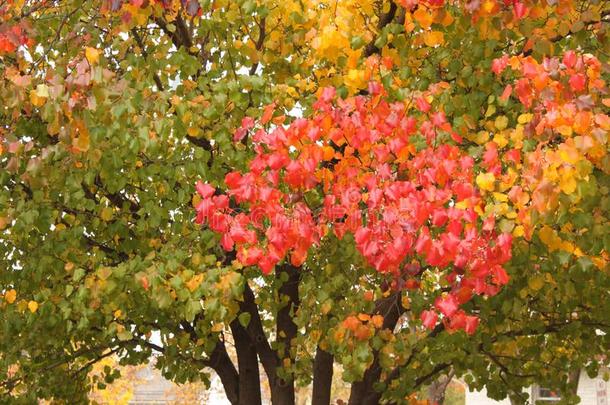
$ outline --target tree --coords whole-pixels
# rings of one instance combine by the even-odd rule
[[[474,388],[486,387],[492,397],[526,401],[521,389],[535,382],[561,390],[568,402],[575,402],[572,374],[582,368],[593,375],[609,358],[608,198],[610,162],[608,155],[608,5],[604,2],[572,1],[342,1],[114,0],[0,1],[1,188],[0,195],[1,261],[0,399],[4,402],[27,403],[39,398],[84,402],[96,380],[87,375],[94,364],[116,354],[124,365],[141,364],[156,352],[156,366],[173,382],[208,381],[209,372],[217,373],[232,404],[260,404],[261,380],[268,382],[273,404],[294,404],[296,386],[313,384],[312,403],[329,404],[334,364],[343,366],[342,378],[351,385],[349,404],[406,403],[422,388],[449,375],[461,376]],[[237,361],[228,356],[232,341]]]

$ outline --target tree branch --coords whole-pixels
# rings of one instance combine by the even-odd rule
[[[373,385],[379,381],[382,370],[379,361],[379,353],[376,349],[373,354],[373,361],[365,372],[362,380],[352,384],[348,405],[367,404],[376,404],[382,395],[373,389]],[[386,298],[377,301],[372,315],[379,314],[384,316],[382,329],[387,329],[394,330],[399,319],[405,310],[401,302],[401,293],[397,292]]]
[[[392,22],[396,14],[397,6],[395,2],[391,0],[390,7],[388,12],[382,15],[379,20],[378,24],[378,28],[380,31],[387,25]],[[374,54],[378,54],[381,50],[375,44],[377,38],[373,38],[366,46],[364,50],[363,55],[365,58],[370,56]]]

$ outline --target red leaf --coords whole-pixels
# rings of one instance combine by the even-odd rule
[[[577,61],[577,55],[574,51],[570,50],[565,52],[563,57],[562,62],[566,67],[570,69],[574,67]]]
[[[435,302],[435,307],[439,309],[442,314],[447,317],[451,317],[458,309],[458,303],[456,299],[452,294],[449,294],[444,297],[438,297]]]
[[[264,110],[263,114],[260,120],[261,124],[265,124],[269,122],[273,116],[273,114],[275,110],[276,105],[277,104],[274,103],[267,105]]]
[[[523,3],[519,2],[515,2],[513,10],[514,14],[517,19],[522,19],[529,11],[527,7]]]
[[[215,188],[206,183],[201,182],[203,181],[198,181],[196,185],[196,189],[197,191],[201,196],[204,199],[212,196],[215,192]]]
[[[436,325],[438,318],[438,314],[435,312],[430,310],[426,310],[421,313],[420,318],[421,319],[424,326],[428,329],[433,330]]]
[[[494,59],[492,62],[491,68],[492,72],[496,74],[496,75],[500,75],[508,65],[508,57],[509,56],[505,55],[500,58]]]
[[[426,99],[422,97],[418,97],[415,101],[418,109],[423,112],[427,112],[430,110],[431,106]]]
[[[474,334],[479,323],[479,318],[475,316],[466,316],[465,319],[465,325],[464,329],[466,333],[470,335]]]
[[[513,88],[511,84],[510,84],[506,86],[503,92],[499,98],[502,101],[507,101],[512,93]]]
[[[577,73],[579,74],[572,75],[569,80],[570,87],[571,87],[573,91],[578,92],[585,90],[586,86],[586,77],[581,73]]]

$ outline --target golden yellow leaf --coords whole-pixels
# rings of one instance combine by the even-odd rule
[[[521,237],[525,234],[524,229],[525,228],[521,225],[519,225],[514,228],[512,233],[514,237]]]
[[[38,304],[36,301],[29,301],[28,304],[28,309],[29,309],[31,313],[35,313],[37,310],[39,305]]]
[[[34,106],[39,107],[43,106],[46,103],[47,99],[46,97],[40,97],[37,92],[36,90],[31,90],[29,95],[30,97],[30,101]]]
[[[538,234],[541,240],[549,249],[551,251],[557,250],[561,247],[562,241],[560,237],[556,233],[553,229],[546,225],[540,229],[539,234]]]
[[[194,291],[199,287],[203,280],[203,276],[202,274],[198,274],[193,277],[187,282],[185,283],[189,291],[193,292]]]
[[[569,176],[571,177],[562,177],[559,184],[561,190],[566,194],[573,194],[577,187],[577,184],[573,176]]]
[[[476,178],[476,182],[480,189],[488,191],[493,191],[494,189],[495,177],[493,173],[480,173]]]
[[[508,143],[508,139],[504,135],[503,133],[499,133],[494,136],[493,141],[497,144],[498,148],[504,148]]]
[[[200,131],[198,127],[189,127],[187,130],[187,134],[192,137],[196,137],[199,135]]]
[[[94,48],[90,47],[86,47],[85,50],[85,56],[90,65],[94,65],[98,63],[99,59],[100,51]]]
[[[444,35],[442,32],[438,31],[431,31],[425,33],[423,38],[424,42],[427,46],[432,47],[439,45],[442,45],[444,42]]]
[[[413,17],[415,21],[417,21],[422,28],[426,29],[430,27],[433,21],[433,16],[428,11],[428,10],[421,6],[413,13]]]
[[[11,304],[16,301],[17,294],[16,290],[12,289],[10,289],[5,293],[4,298],[9,304]]]
[[[518,123],[521,124],[525,124],[531,121],[533,117],[533,114],[529,113],[527,113],[519,115],[518,119]]]

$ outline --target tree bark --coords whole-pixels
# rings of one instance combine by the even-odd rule
[[[224,342],[220,341],[219,340],[209,359],[209,366],[217,373],[220,378],[227,397],[232,405],[240,405],[239,388],[239,376],[225,348]]]
[[[289,359],[293,364],[295,356],[291,353],[292,341],[297,335],[297,325],[292,321],[300,302],[298,291],[300,275],[298,268],[289,264],[281,265],[276,267],[276,278],[287,278],[278,289],[280,302],[287,300],[286,304],[278,310],[276,327],[277,351],[277,355],[278,367],[283,364],[284,359]],[[294,380],[290,377],[282,378],[275,375],[269,377],[271,385],[271,399],[273,405],[293,405],[295,402],[295,393]]]
[[[277,358],[274,352],[271,348],[265,334],[260,316],[253,292],[250,286],[246,282],[244,293],[244,297],[243,302],[240,303],[240,311],[242,312],[249,313],[251,317],[250,321],[246,329],[249,336],[255,347],[261,363],[270,380],[275,374],[275,370],[277,366]]]
[[[312,405],[329,405],[331,400],[331,394],[333,371],[333,367],[334,359],[332,355],[319,347],[318,346],[314,362],[313,377]]]
[[[432,404],[438,405],[442,405],[444,402],[447,388],[453,377],[454,373],[455,372],[451,371],[446,375],[442,376],[431,383],[428,389],[429,399]]]
[[[373,387],[374,383],[380,381],[381,373],[381,367],[379,363],[379,353],[375,350],[373,362],[365,372],[362,380],[352,384],[348,405],[374,405],[378,404],[381,398],[381,393],[376,392]],[[375,306],[374,314],[379,314],[384,316],[382,329],[394,329],[401,315],[404,311],[401,302],[401,293],[394,293],[388,297],[377,302]]]
[[[571,393],[575,395],[577,395],[578,388],[581,371],[581,369],[579,368],[569,372],[568,377],[568,382],[570,386]]]
[[[236,318],[230,325],[234,341],[238,364],[239,376],[239,405],[260,405],[261,401],[260,378],[258,364],[258,358],[255,346],[244,327],[243,327]]]

